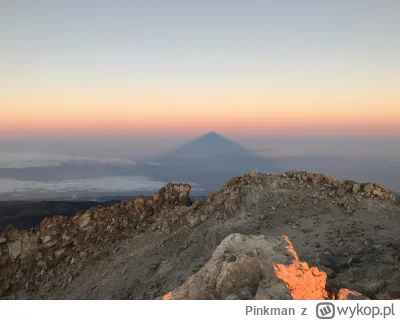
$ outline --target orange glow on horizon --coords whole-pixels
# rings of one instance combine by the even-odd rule
[[[255,96],[246,99],[243,95],[230,97],[213,95],[208,96],[203,95],[189,96],[184,94],[176,96],[171,94],[158,97],[147,97],[139,96],[134,99],[124,96],[117,98],[110,96],[99,96],[91,99],[84,97],[79,101],[77,97],[61,99],[44,95],[41,99],[34,97],[15,98],[17,97],[1,98],[0,103],[3,107],[0,111],[0,135],[6,136],[37,135],[76,135],[153,134],[195,134],[200,132],[215,131],[225,133],[262,134],[365,134],[369,133],[382,134],[400,134],[400,109],[396,100],[360,99],[354,101],[339,98],[325,103],[321,97],[313,99],[300,96],[284,98],[261,96]]]
[[[76,116],[76,120],[72,117],[52,116],[40,118],[28,115],[24,118],[1,120],[0,135],[20,136],[25,135],[96,135],[108,134],[112,135],[125,134],[180,134],[184,133],[193,134],[200,132],[217,131],[222,133],[265,134],[366,134],[370,133],[379,134],[400,134],[400,129],[398,125],[400,117],[392,117],[388,119],[354,119],[350,118],[344,119],[331,119],[322,117],[308,118],[304,116],[296,116],[276,118],[265,118],[260,115],[258,119],[246,119],[246,115],[241,119],[233,119],[228,117],[224,119],[219,118],[197,119],[195,115],[181,119],[175,119],[171,116],[159,117],[134,117],[128,116],[118,119],[114,116],[93,117],[92,119]]]

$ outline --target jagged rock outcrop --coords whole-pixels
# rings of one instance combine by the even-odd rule
[[[210,260],[202,269],[192,276],[182,285],[166,295],[164,299],[180,300],[185,299],[195,300],[234,299],[252,298],[256,296],[263,299],[291,299],[290,292],[286,287],[283,281],[276,276],[274,269],[274,264],[279,263],[289,264],[293,262],[293,258],[286,248],[287,244],[284,237],[247,236],[240,234],[232,234],[224,239],[215,250]],[[268,280],[268,287],[262,284],[263,280]]]
[[[191,202],[189,195],[191,188],[189,184],[168,184],[151,197],[142,196],[130,201],[123,201],[109,208],[98,206],[78,213],[72,217],[58,216],[46,219],[36,228],[32,230],[18,230],[10,226],[0,233],[0,296],[6,294],[11,287],[23,284],[36,283],[40,281],[40,277],[53,276],[52,269],[61,263],[66,266],[84,261],[90,257],[95,259],[109,249],[111,243],[125,236],[129,233],[138,233],[148,231],[152,225],[152,230],[165,227],[167,220],[162,217],[167,216],[176,223],[183,222],[175,213],[182,208],[190,208]]]
[[[261,236],[248,236],[240,234],[232,234],[227,237],[218,245],[211,258],[197,273],[193,275],[180,286],[163,296],[163,300],[249,300],[253,299],[260,300],[289,300],[293,299],[306,300],[325,300],[330,299],[351,300],[366,299],[363,295],[355,291],[344,288],[337,290],[334,295],[327,291],[327,274],[315,267],[309,267],[307,263],[300,261],[292,244],[286,236],[271,237]]]
[[[43,221],[37,228],[30,230],[17,230],[11,227],[0,232],[0,296],[7,298],[74,298],[78,297],[89,298],[155,298],[177,287],[176,283],[186,279],[193,274],[193,260],[205,261],[209,259],[210,246],[216,246],[231,233],[288,235],[294,241],[299,253],[312,265],[316,265],[341,286],[380,298],[399,298],[400,274],[400,250],[397,246],[400,215],[400,207],[392,191],[373,183],[360,183],[308,172],[289,172],[281,175],[263,174],[252,172],[240,177],[234,177],[219,191],[208,196],[205,200],[192,203],[189,196],[190,186],[186,184],[169,184],[150,197],[139,197],[133,200],[121,202],[111,207],[94,207],[78,213],[72,217],[54,217]],[[96,277],[109,282],[106,288],[89,279],[94,270],[101,275]],[[123,289],[110,290],[119,284]],[[372,263],[375,267],[373,272],[368,268]],[[104,261],[111,265],[103,269]],[[118,275],[111,272],[114,267]],[[144,274],[148,280],[143,281]],[[215,298],[221,297],[219,292]]]
[[[317,174],[309,172],[291,172],[281,175],[288,179],[300,181],[300,183],[304,183],[323,184],[333,189],[330,193],[331,196],[336,195],[340,197],[350,194],[359,199],[365,197],[374,197],[382,199],[395,200],[396,198],[394,192],[375,183],[368,182],[366,183],[360,183],[335,177],[330,175],[321,174]]]

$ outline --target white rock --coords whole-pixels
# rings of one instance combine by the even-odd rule
[[[90,213],[86,213],[82,215],[81,220],[80,218],[79,226],[81,229],[86,227],[89,223],[91,219]]]
[[[13,260],[17,259],[21,254],[22,250],[22,244],[20,240],[15,240],[17,241],[8,242],[7,244],[9,251],[10,258]]]
[[[42,237],[42,242],[46,244],[47,243],[51,240],[51,236],[47,235],[49,236],[46,236]]]

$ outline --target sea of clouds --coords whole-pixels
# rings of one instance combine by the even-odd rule
[[[142,176],[110,176],[106,177],[102,177],[89,179],[80,179],[57,181],[32,181],[12,179],[0,179],[0,193],[10,193],[39,192],[74,192],[82,190],[96,192],[118,192],[141,191],[153,191],[161,188],[167,183],[163,181],[154,181]]]
[[[103,158],[80,156],[75,156],[59,154],[51,154],[35,152],[0,152],[0,168],[13,169],[19,169],[35,167],[39,167],[60,166],[65,163],[76,163],[80,162],[89,163],[95,163],[115,165],[136,165],[135,161],[126,159],[109,157]]]
[[[78,195],[82,192],[105,194],[115,194],[129,192],[154,192],[165,186],[168,183],[164,181],[155,181],[143,176],[110,176],[87,179],[79,179],[56,181],[35,181],[12,179],[4,178],[0,178],[0,195],[11,195],[11,199],[16,196],[21,199],[24,198],[29,199],[29,197],[24,197],[25,194],[31,195],[32,193],[36,194],[42,194],[45,198],[47,193],[52,197],[59,193],[68,194],[72,197]],[[203,191],[197,184],[192,182],[188,182],[192,187],[192,191]]]
[[[78,178],[64,179],[51,178],[35,179],[16,177],[12,175],[8,176],[7,170],[0,179],[0,198],[7,199],[28,199],[33,196],[39,199],[41,194],[44,198],[57,196],[57,194],[70,195],[80,195],[85,193],[96,194],[114,194],[136,192],[153,192],[158,190],[168,183],[165,181],[159,181],[137,174],[129,174],[125,175],[117,174],[108,174],[111,172],[105,172],[99,167],[98,175],[93,177]],[[108,157],[78,156],[48,153],[34,152],[0,152],[0,169],[6,169],[23,170],[28,168],[59,167],[62,171],[65,164],[100,165],[109,165],[115,167],[136,166],[135,161],[127,159],[115,157]],[[192,190],[196,191],[203,190],[196,183],[188,182],[192,186]],[[164,165],[156,162],[150,162],[149,165],[158,166]],[[70,174],[74,177],[74,171]]]

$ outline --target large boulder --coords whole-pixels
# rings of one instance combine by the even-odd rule
[[[291,299],[290,291],[282,280],[277,277],[275,267],[278,264],[285,264],[290,265],[294,259],[293,255],[287,250],[288,243],[284,237],[247,236],[240,234],[232,234],[224,239],[216,249],[208,263],[199,271],[184,282],[181,286],[164,296],[164,299],[172,299],[176,300],[183,299],[241,299],[245,297],[252,298],[278,299],[282,298]]]
[[[232,234],[224,239],[216,249],[209,262],[195,274],[189,278],[179,287],[163,296],[163,300],[178,300],[182,299],[197,300],[205,300],[224,299],[229,300],[246,299],[269,300],[285,300],[289,299],[302,300],[314,300],[337,299],[343,300],[354,299],[365,299],[366,297],[355,291],[344,288],[340,289],[333,295],[327,292],[327,274],[316,267],[309,267],[307,263],[300,260],[291,242],[286,236],[272,237],[266,237],[261,235],[253,236],[248,236],[240,234]]]

